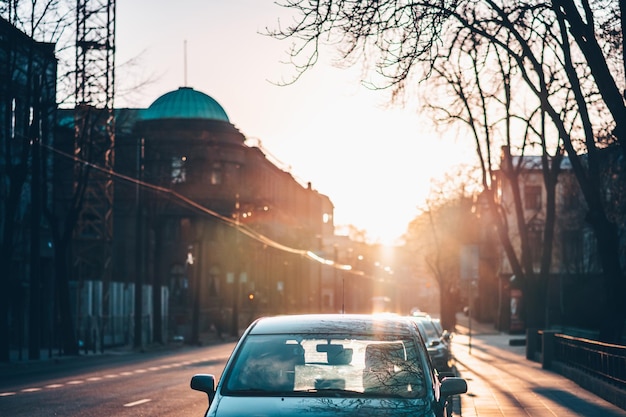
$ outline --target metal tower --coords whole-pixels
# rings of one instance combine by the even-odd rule
[[[113,169],[115,135],[114,110],[115,0],[77,0],[75,115],[74,155],[80,160],[89,162],[107,169]],[[74,184],[76,188],[85,187],[83,207],[79,215],[75,232],[75,265],[76,278],[80,281],[89,280],[100,281],[104,284],[102,306],[107,311],[108,286],[111,276],[112,241],[113,233],[113,182],[111,177],[105,173],[77,164]]]

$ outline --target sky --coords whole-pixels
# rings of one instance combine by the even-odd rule
[[[362,68],[358,65],[348,70],[331,65],[336,53],[334,49],[323,50],[319,63],[292,85],[277,85],[295,75],[294,67],[286,63],[291,40],[282,41],[259,33],[291,20],[287,10],[278,6],[271,0],[118,0],[116,11],[116,91],[115,106],[146,108],[161,95],[185,85],[212,96],[224,108],[230,120],[246,137],[260,142],[263,150],[303,184],[310,182],[315,190],[329,197],[335,206],[334,219],[336,227],[351,225],[366,231],[369,242],[397,244],[427,197],[431,178],[438,178],[461,162],[470,163],[472,154],[462,147],[462,141],[437,133],[431,121],[420,113],[417,105],[389,106],[389,90],[370,90],[361,83]]]

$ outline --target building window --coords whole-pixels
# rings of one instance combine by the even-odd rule
[[[187,300],[189,288],[189,283],[188,279],[186,275],[186,271],[184,266],[178,264],[173,266],[170,270],[170,292],[173,302],[177,305],[183,305]]]
[[[583,256],[583,243],[582,232],[579,230],[567,230],[562,232],[562,260],[564,268],[571,273],[582,272]]]
[[[17,106],[15,97],[13,98],[11,102],[11,120],[10,133],[10,137],[11,139],[15,139],[16,135],[16,110]]]
[[[542,197],[541,199],[542,190],[541,186],[536,186],[526,186],[524,190],[524,195],[525,209],[530,210],[540,210],[542,206]]]
[[[542,253],[543,245],[543,230],[544,228],[541,222],[536,221],[528,224],[528,240],[531,258],[534,268],[538,268],[540,265]]]
[[[563,199],[563,209],[568,210],[574,210],[579,209],[580,204],[579,203],[579,198],[578,193],[574,190],[568,190],[568,192],[564,192],[562,197]]]
[[[209,286],[208,290],[209,296],[214,297],[220,296],[220,294],[219,270],[216,269],[218,268],[211,268],[209,274]]]
[[[222,167],[220,163],[213,163],[211,169],[210,175],[209,177],[209,181],[211,185],[220,185],[222,182]]]
[[[591,272],[601,271],[602,268],[599,253],[597,238],[596,239],[595,234],[591,229],[587,229],[582,232],[582,247],[583,257],[582,264],[585,271],[593,271]]]
[[[178,183],[182,183],[186,182],[186,166],[187,158],[184,156],[180,157],[174,156],[176,157],[172,157],[171,166],[171,182],[175,184]]]

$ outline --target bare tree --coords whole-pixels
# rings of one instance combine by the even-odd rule
[[[526,107],[512,101],[512,90],[519,92],[522,81],[507,55],[489,43],[480,42],[471,32],[465,32],[456,38],[458,45],[452,45],[447,51],[447,60],[438,62],[433,68],[433,78],[436,94],[431,90],[424,98],[435,119],[446,126],[459,124],[465,127],[469,137],[473,138],[481,174],[482,201],[488,204],[492,213],[491,220],[497,230],[500,241],[514,275],[525,290],[526,322],[530,327],[540,327],[543,323],[545,286],[550,272],[555,222],[555,203],[556,183],[563,154],[559,141],[553,141],[551,150],[546,132],[545,113],[532,104]],[[521,184],[525,174],[530,168],[543,170],[547,202],[545,215],[538,212],[529,218],[523,207]],[[539,254],[529,235],[542,232],[540,272],[536,273],[534,254]],[[534,149],[541,154],[541,166],[528,167],[523,156]],[[497,197],[499,188],[506,186],[512,199],[508,207],[502,207]],[[515,227],[510,227],[504,212],[514,212]],[[514,159],[510,149],[522,157]],[[502,148],[499,161],[497,151]],[[497,179],[504,180],[499,185]]]
[[[622,94],[624,83],[624,59],[619,46],[622,42],[623,16],[617,19],[604,11],[620,9],[618,0],[600,2],[559,0],[553,2],[531,1],[462,1],[444,2],[432,0],[399,2],[388,0],[358,2],[322,0],[318,1],[290,0],[279,5],[296,11],[293,24],[267,32],[276,38],[296,40],[289,54],[297,70],[295,78],[316,63],[322,44],[329,43],[338,45],[346,62],[363,56],[366,62],[374,62],[375,75],[369,80],[376,88],[391,88],[397,96],[405,92],[412,82],[429,80],[435,69],[447,56],[446,50],[454,45],[460,35],[468,33],[481,43],[487,43],[498,49],[524,81],[526,94],[512,97],[513,102],[531,95],[562,142],[584,196],[588,209],[587,219],[595,232],[601,256],[607,300],[601,338],[611,341],[619,340],[626,315],[626,306],[616,298],[626,290],[623,267],[620,261],[620,250],[617,227],[607,214],[598,169],[601,148],[617,145],[626,156],[623,143],[626,139],[626,108]]]
[[[429,197],[421,213],[410,223],[406,236],[406,246],[411,255],[412,267],[419,272],[424,264],[439,286],[440,314],[444,328],[453,329],[455,324],[455,314],[460,306],[451,299],[459,295],[459,286],[460,254],[463,246],[475,244],[477,233],[473,211],[474,199],[479,185],[473,168],[459,167],[459,170],[432,184]]]

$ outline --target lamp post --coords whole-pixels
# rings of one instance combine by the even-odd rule
[[[338,248],[337,244],[333,244],[333,284],[334,292],[336,292],[337,286],[337,276],[338,268],[337,270],[338,254]],[[333,304],[335,309],[336,307],[336,300],[333,300]],[[341,312],[343,313],[343,306],[342,304]],[[342,293],[342,298],[343,298],[343,294]]]
[[[201,286],[199,272],[199,264],[197,261],[197,256],[194,256],[194,249],[193,245],[189,245],[186,260],[186,265],[190,271],[189,276],[193,283],[192,315],[191,344],[199,344],[199,310]]]
[[[469,322],[468,326],[469,334],[469,352],[471,355],[472,329],[472,318],[474,303],[474,289],[477,285],[479,274],[479,249],[478,245],[470,244],[461,247],[460,260],[460,280],[466,284],[468,303],[468,318]]]
[[[239,298],[240,286],[242,278],[233,272],[228,274],[227,280],[233,284],[232,315],[231,330],[231,334],[238,337],[239,335]],[[234,238],[235,250],[232,252],[236,254],[235,264],[233,266],[236,271],[235,265],[239,265],[240,272],[241,270],[242,253],[240,245],[240,236],[239,238],[240,230],[240,208],[239,194],[235,193],[235,204],[233,216],[234,216],[236,226],[234,230]]]
[[[239,280],[235,278],[235,273],[229,272],[227,275],[227,283],[232,285],[232,300],[231,329],[231,335],[238,335],[238,306]]]

